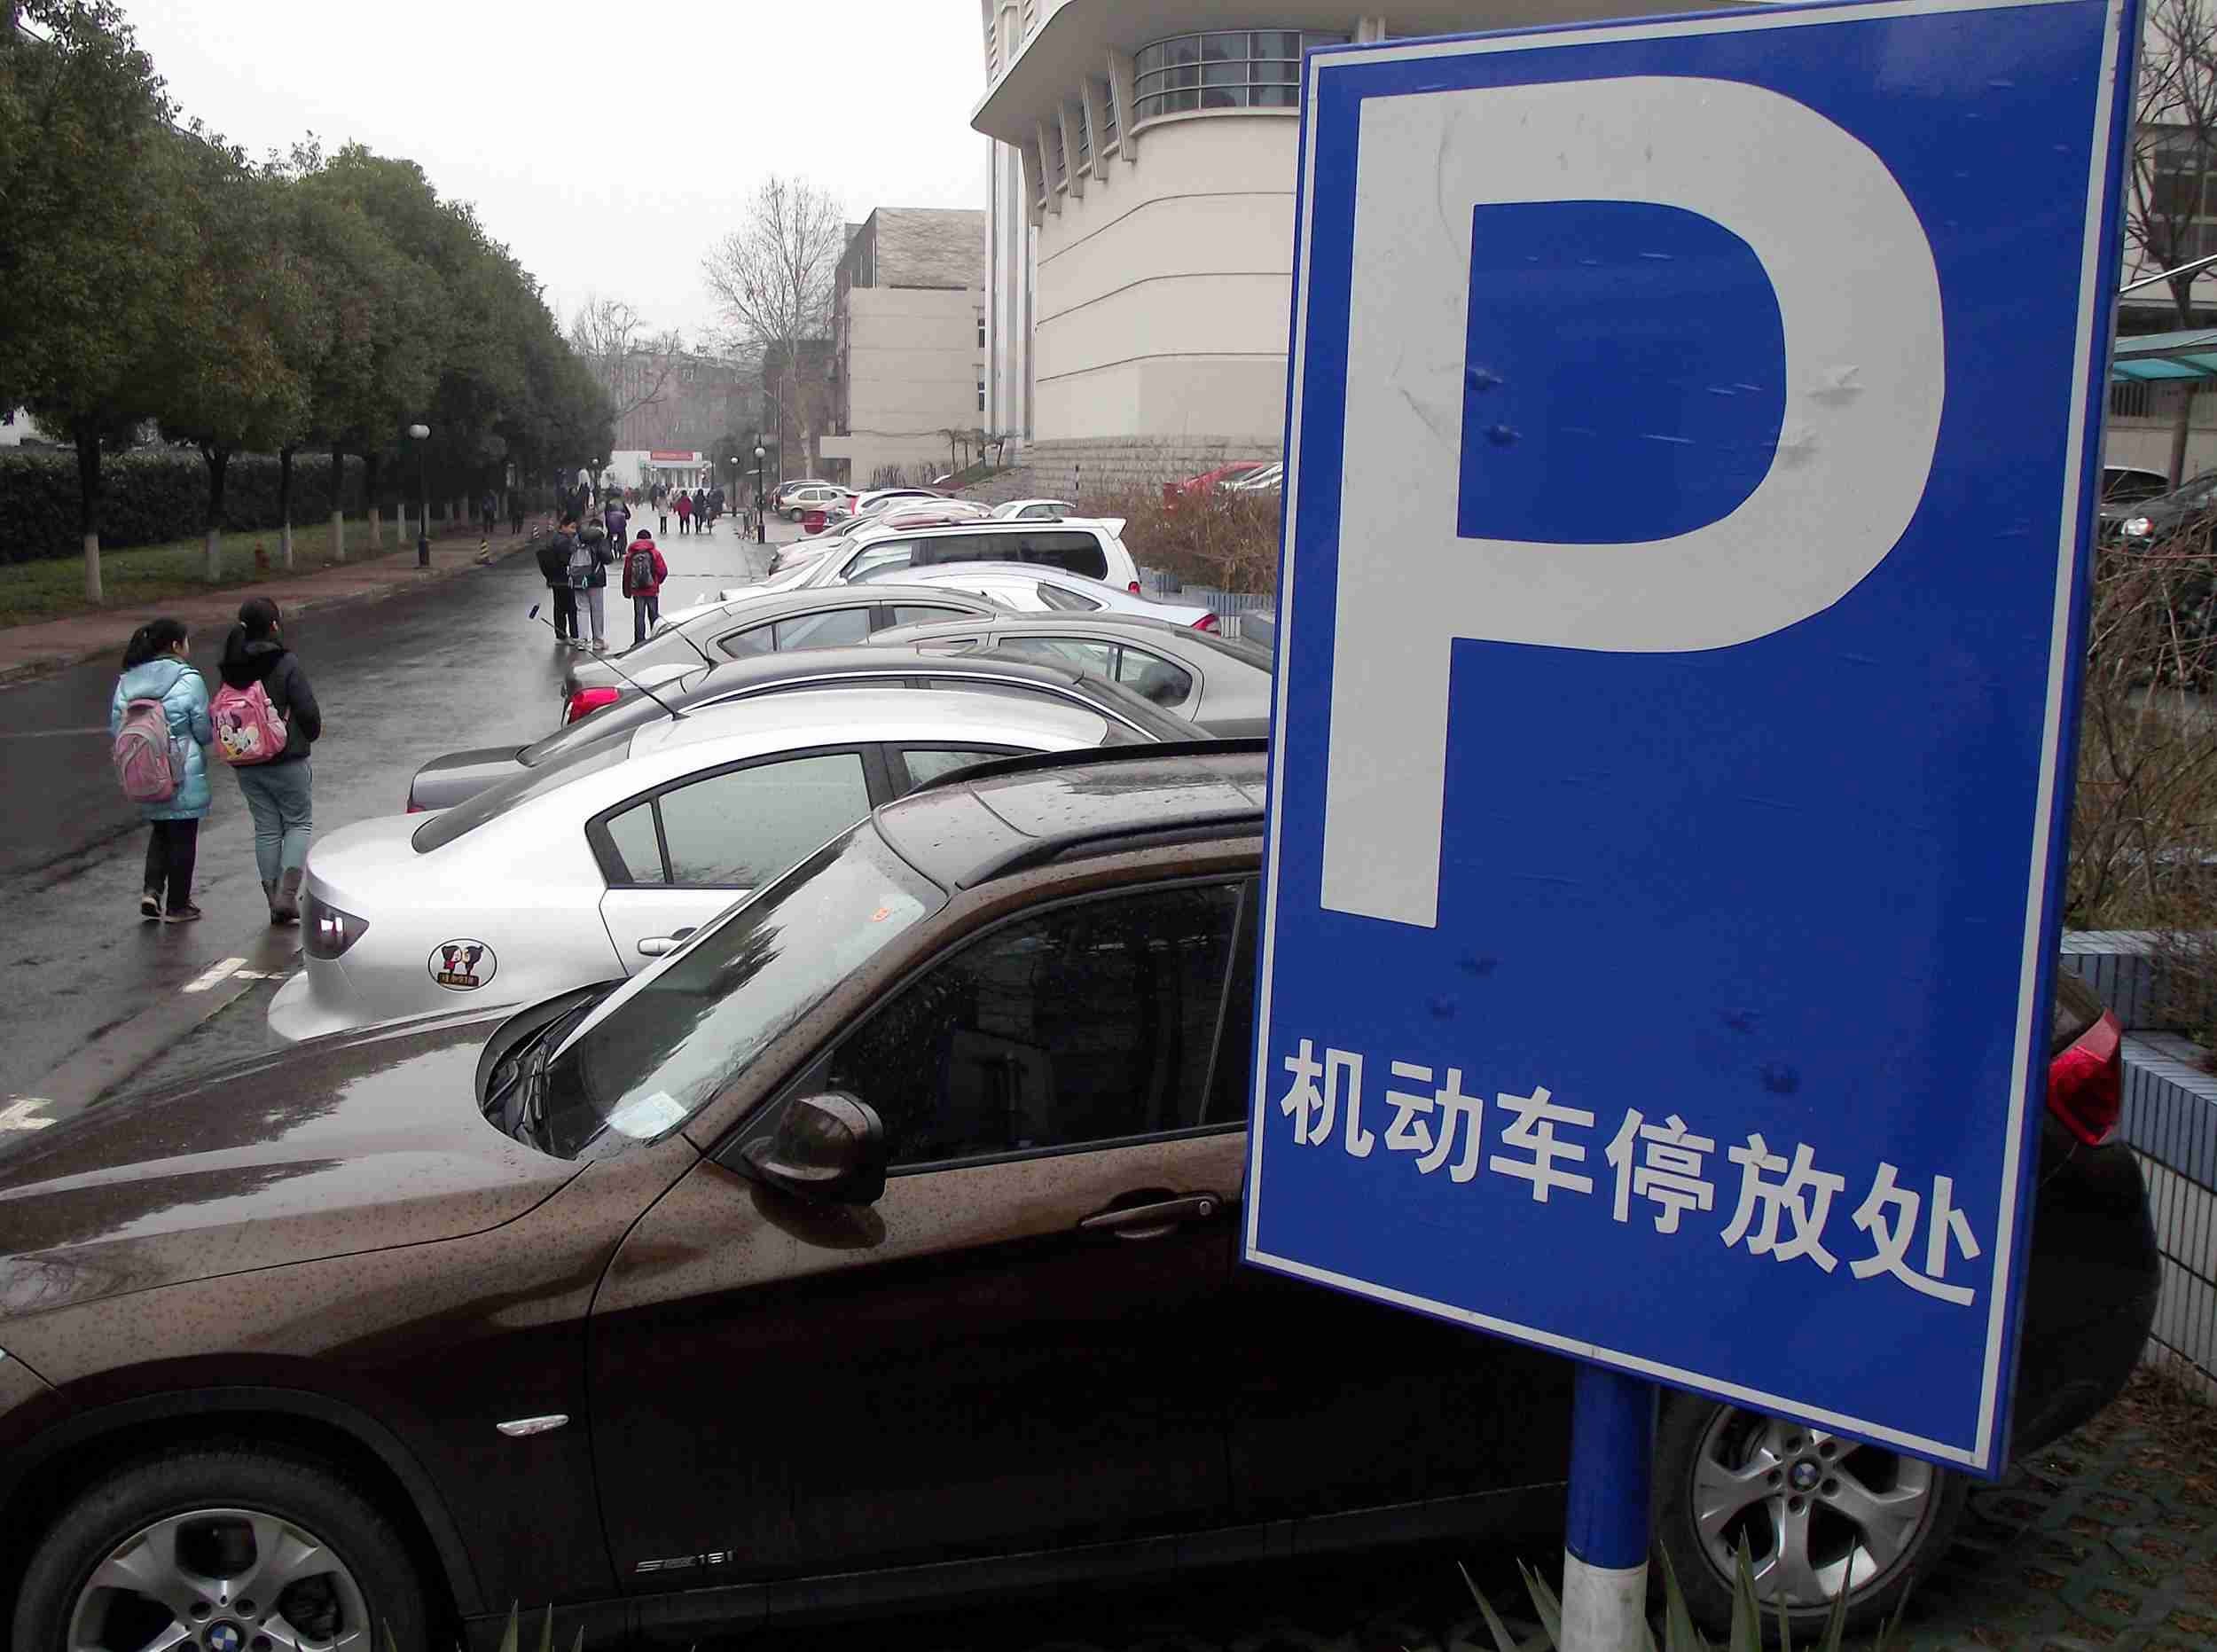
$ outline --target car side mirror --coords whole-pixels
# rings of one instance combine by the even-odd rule
[[[772,1186],[811,1202],[868,1205],[881,1198],[885,1186],[887,1153],[883,1123],[875,1110],[844,1092],[834,1092],[799,1098],[787,1106],[772,1136],[748,1143],[740,1155],[753,1171]]]

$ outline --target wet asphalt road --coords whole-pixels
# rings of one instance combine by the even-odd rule
[[[141,924],[137,915],[146,829],[119,794],[107,761],[107,716],[117,667],[101,660],[36,682],[0,688],[0,1096],[32,1092],[40,1077],[105,1030],[183,987],[219,959],[251,955],[268,932],[248,814],[229,774],[214,775],[214,807],[201,827],[195,890],[207,918],[186,927]],[[529,557],[521,555],[394,597],[303,614],[285,630],[315,685],[325,727],[313,756],[317,831],[402,810],[410,777],[424,760],[453,748],[530,741],[557,727],[562,650],[527,610],[547,594]],[[665,611],[760,576],[767,558],[739,540],[728,516],[711,536],[670,536],[662,544],[672,575],[662,599]],[[222,636],[215,631],[192,637],[192,659],[214,685]],[[631,640],[630,605],[611,588],[607,615],[612,649]],[[797,530],[772,521],[772,540],[794,537]]]

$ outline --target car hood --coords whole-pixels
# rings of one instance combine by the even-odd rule
[[[510,1222],[548,1197],[579,1168],[528,1148],[492,1127],[474,1108],[478,1052],[506,1012],[479,1009],[312,1041],[284,1053],[232,1064],[189,1083],[87,1108],[67,1121],[19,1138],[0,1157],[0,1315],[10,1317],[191,1280],[458,1237]]]
[[[412,778],[407,800],[415,810],[440,810],[454,806],[497,782],[512,778],[523,768],[519,753],[527,748],[511,745],[449,753],[422,764]]]

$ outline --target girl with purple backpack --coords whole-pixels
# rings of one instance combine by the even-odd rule
[[[299,922],[299,892],[313,827],[311,745],[321,734],[320,711],[304,671],[282,638],[279,609],[269,598],[255,597],[244,602],[227,637],[219,668],[223,683],[215,706],[219,754],[232,766],[255,825],[255,852],[272,926]]]
[[[127,795],[151,826],[139,912],[143,920],[180,923],[198,920],[203,913],[191,900],[199,827],[212,803],[205,752],[215,737],[208,691],[200,675],[186,661],[189,637],[184,623],[165,616],[139,628],[129,643],[111,707],[111,735]]]

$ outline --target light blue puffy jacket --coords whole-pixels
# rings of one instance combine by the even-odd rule
[[[111,740],[120,729],[129,702],[140,699],[160,699],[163,704],[173,743],[180,756],[178,789],[168,802],[138,804],[142,818],[149,821],[204,818],[212,803],[206,751],[215,738],[208,689],[199,671],[176,657],[161,657],[124,671],[116,687],[111,709]]]

